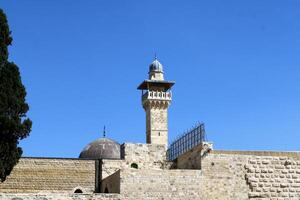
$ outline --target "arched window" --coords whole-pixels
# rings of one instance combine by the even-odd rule
[[[131,169],[132,168],[138,169],[138,165],[136,163],[132,163],[131,165]]]
[[[82,193],[84,192],[80,189],[77,189],[73,192],[76,193]]]

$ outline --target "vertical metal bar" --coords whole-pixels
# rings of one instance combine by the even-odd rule
[[[177,158],[180,155],[184,153],[198,145],[203,143],[206,139],[205,132],[205,128],[203,123],[200,123],[198,124],[190,130],[184,133],[180,136],[175,139],[176,140],[172,142],[167,152],[168,155],[167,156],[169,160],[173,160]]]

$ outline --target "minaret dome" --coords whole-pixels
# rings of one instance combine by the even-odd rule
[[[164,80],[163,65],[159,62],[157,58],[155,57],[154,61],[150,64],[149,69],[149,79],[152,80],[157,80],[161,81]]]
[[[157,58],[155,58],[155,60],[150,64],[149,68],[149,72],[153,72],[154,71],[159,72],[163,72],[163,65],[159,62]]]

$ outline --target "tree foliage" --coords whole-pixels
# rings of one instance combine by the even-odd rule
[[[8,61],[8,47],[12,42],[11,32],[10,32],[6,16],[1,8],[0,11],[0,181],[3,182],[17,163],[22,154],[22,149],[18,145],[20,140],[28,136],[31,129],[32,121],[26,117],[26,112],[28,111],[29,107],[25,100],[26,94],[26,90],[22,83],[20,73],[17,65]]]

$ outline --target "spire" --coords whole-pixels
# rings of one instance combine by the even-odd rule
[[[157,60],[157,55],[155,51],[154,61],[155,60]]]
[[[103,138],[107,137],[106,136],[106,127],[104,125],[103,132]]]

